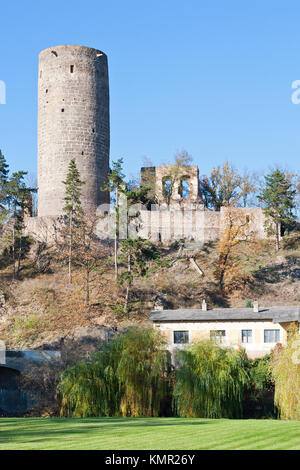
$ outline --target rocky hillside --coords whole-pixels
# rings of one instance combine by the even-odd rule
[[[0,337],[10,349],[49,348],[59,348],[64,341],[86,344],[103,338],[111,330],[124,327],[131,322],[142,322],[147,321],[150,311],[160,303],[167,308],[199,308],[204,297],[210,306],[244,306],[247,300],[258,300],[261,306],[300,304],[300,238],[298,232],[285,240],[283,248],[277,254],[271,242],[261,242],[251,250],[241,244],[235,256],[244,274],[239,282],[233,281],[225,292],[220,290],[214,274],[218,255],[217,247],[213,243],[200,247],[188,247],[184,249],[176,243],[169,247],[159,246],[159,259],[153,261],[146,277],[135,279],[130,298],[130,313],[125,315],[123,309],[125,289],[114,280],[113,259],[108,257],[92,272],[92,287],[90,306],[84,304],[84,273],[79,269],[75,269],[73,286],[68,285],[67,268],[54,261],[52,253],[46,250],[41,254],[32,245],[23,264],[20,280],[12,281],[11,276],[12,267],[2,261],[2,268],[0,272]],[[121,265],[120,270],[126,270],[126,266]]]

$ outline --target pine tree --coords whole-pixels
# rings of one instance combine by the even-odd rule
[[[19,276],[23,247],[24,214],[29,209],[32,198],[32,193],[36,191],[34,188],[27,188],[24,178],[27,173],[28,172],[20,171],[12,174],[5,184],[6,190],[6,204],[5,209],[7,217],[9,220],[8,229],[12,253],[13,269],[13,279]],[[15,268],[17,251],[18,249],[18,258],[17,269]],[[18,248],[16,247],[16,243],[18,243]],[[9,226],[12,229],[9,231]]]
[[[281,229],[291,227],[295,220],[295,216],[293,212],[295,208],[295,201],[296,191],[293,187],[289,177],[283,172],[277,169],[265,177],[265,185],[257,199],[263,203],[263,210],[266,217],[266,228],[268,235],[275,235],[276,250],[280,250],[280,243]]]
[[[7,213],[6,207],[7,199],[7,184],[9,171],[9,167],[7,163],[5,158],[0,149],[0,222],[3,222]]]
[[[65,205],[63,208],[63,210],[66,216],[68,228],[68,263],[69,283],[72,284],[72,254],[73,246],[74,230],[79,226],[80,222],[80,218],[83,213],[82,209],[80,195],[81,197],[81,187],[86,183],[80,180],[80,175],[78,170],[74,159],[72,159],[69,164],[66,180],[62,182],[65,186],[65,199],[64,197]]]

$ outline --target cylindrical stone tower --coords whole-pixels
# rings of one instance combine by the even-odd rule
[[[82,189],[82,204],[84,208],[93,210],[100,204],[108,201],[108,193],[100,191],[106,181],[109,169],[109,91],[107,57],[103,52],[87,47],[65,45],[49,48],[41,52],[39,56],[38,111],[38,216],[56,216],[61,214],[64,205],[65,185],[61,182],[65,180],[70,160],[74,158],[81,178],[85,183]]]

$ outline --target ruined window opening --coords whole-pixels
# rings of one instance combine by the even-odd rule
[[[246,223],[249,223],[250,221],[250,216],[248,215],[246,215]]]
[[[188,200],[190,193],[189,177],[187,176],[182,178],[181,177],[180,184],[178,190],[179,195],[183,198]]]
[[[170,177],[165,177],[162,182],[163,190],[163,196],[169,200],[172,194],[172,182]]]
[[[73,73],[74,71],[74,65],[70,65],[70,73]]]
[[[46,89],[45,92],[48,93],[48,89]]]
[[[81,155],[84,155],[84,152],[82,150]]]
[[[63,109],[62,107],[61,112],[64,112],[64,108]]]
[[[93,127],[92,132],[93,134],[95,131]]]

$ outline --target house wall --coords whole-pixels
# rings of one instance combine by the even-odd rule
[[[261,357],[271,352],[276,343],[264,343],[264,329],[272,330],[277,329],[280,331],[280,342],[285,346],[287,339],[287,328],[286,324],[282,325],[271,321],[226,321],[176,322],[167,322],[155,323],[154,327],[160,329],[167,341],[169,350],[175,351],[185,346],[174,344],[174,331],[189,331],[189,343],[210,338],[210,330],[225,330],[226,334],[224,346],[230,346],[236,349],[243,347],[246,351],[249,358]],[[242,343],[242,330],[252,330],[252,343]]]

